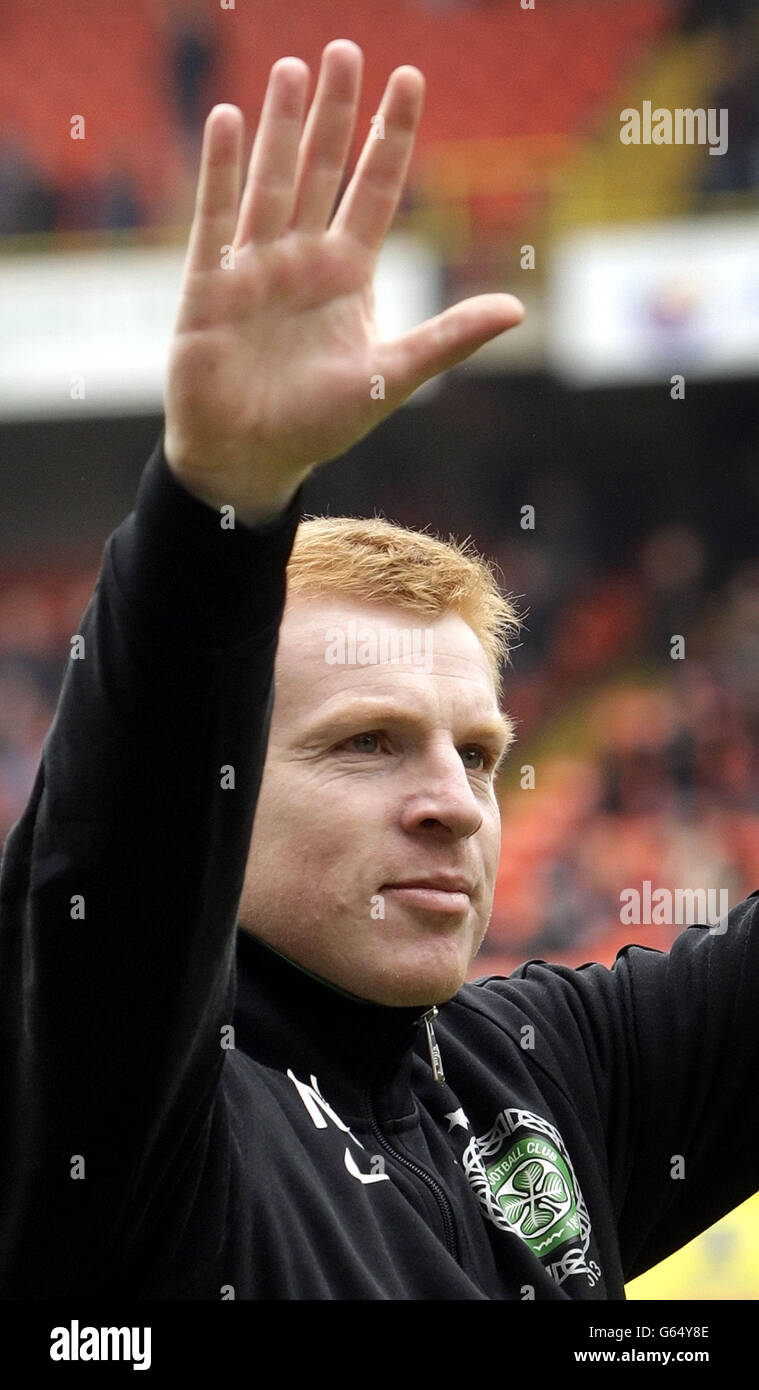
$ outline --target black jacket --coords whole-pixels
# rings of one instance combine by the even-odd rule
[[[611,971],[594,963],[575,970],[531,961],[510,976],[463,987],[434,1020],[446,1081],[434,1080],[421,1011],[362,1003],[314,978],[237,928],[236,915],[267,739],[285,568],[300,514],[301,491],[281,517],[258,529],[223,530],[217,513],[189,496],[170,475],[159,442],[142,481],[136,510],[109,540],[95,593],[80,627],[85,651],[70,661],[27,810],[9,835],[0,875],[0,1295],[8,1299],[84,1295],[195,1299],[622,1299],[624,1283],[707,1227],[759,1187],[756,992],[759,964],[757,895],[732,910],[725,933],[689,927],[666,954],[628,946]],[[223,790],[221,768],[236,768],[236,787]]]

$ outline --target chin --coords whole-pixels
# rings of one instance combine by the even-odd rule
[[[428,963],[424,967],[418,963],[405,969],[399,969],[389,974],[385,971],[370,982],[371,993],[365,996],[374,1002],[395,1007],[418,1007],[422,1009],[442,1004],[452,998],[466,980],[470,961],[463,962],[459,959],[455,961]]]
[[[398,991],[381,999],[377,998],[376,1002],[396,1007],[416,1007],[423,1011],[429,1009],[434,1005],[441,1006],[452,998],[464,982],[460,977],[455,983],[446,982],[433,984],[428,987],[410,988]]]

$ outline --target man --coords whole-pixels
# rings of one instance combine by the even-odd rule
[[[668,954],[628,947],[612,970],[527,964],[508,979],[462,985],[489,919],[500,838],[494,775],[511,733],[498,705],[498,662],[516,618],[478,558],[379,522],[299,522],[302,484],[313,467],[349,445],[421,384],[521,318],[521,305],[503,294],[469,300],[391,344],[376,341],[371,316],[371,272],[402,187],[421,106],[422,77],[407,67],[392,73],[380,108],[385,138],[370,137],[335,215],[330,217],[354,127],[361,53],[343,40],[325,49],[315,99],[304,122],[307,69],[293,58],[274,65],[239,208],[240,112],[218,106],[206,126],[195,217],[167,383],[165,432],[145,472],[135,512],[110,538],[98,587],[82,624],[84,658],[71,662],[27,811],[10,835],[2,870],[2,1295],[21,1298],[92,1294],[185,1299],[622,1299],[625,1282],[715,1220],[757,1187],[753,981],[757,968],[756,899],[734,908],[723,930],[688,929]],[[377,373],[386,381],[383,402],[369,388]]]

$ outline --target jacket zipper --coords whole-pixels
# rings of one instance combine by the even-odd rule
[[[367,1105],[371,1131],[382,1149],[393,1157],[396,1162],[420,1179],[433,1194],[440,1210],[443,1222],[445,1244],[452,1257],[459,1263],[459,1250],[452,1208],[444,1189],[428,1171],[396,1150],[385,1136],[378,1122],[372,1101],[371,1089],[367,1089]],[[444,1081],[443,1072],[439,1049],[432,1027],[432,1020],[438,1011],[434,1006],[417,1021],[425,1025],[433,1072],[436,1081]]]
[[[436,1198],[443,1220],[445,1244],[450,1254],[458,1263],[459,1259],[458,1245],[451,1206],[443,1189],[427,1170],[396,1151],[382,1133],[369,1097],[369,1117],[372,1132],[382,1149],[393,1157],[395,1161],[412,1173],[426,1185]]]
[[[434,1081],[441,1083],[445,1080],[440,1049],[435,1036],[433,1022],[438,1013],[437,1006],[432,1006],[417,1022],[425,1025],[427,1041]]]

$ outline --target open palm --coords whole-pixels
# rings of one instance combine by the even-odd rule
[[[234,503],[243,519],[255,520],[281,507],[312,467],[344,451],[407,398],[422,382],[466,357],[485,341],[522,320],[522,306],[512,296],[496,294],[469,299],[393,341],[380,340],[374,319],[372,285],[376,261],[400,199],[421,112],[424,82],[416,68],[394,70],[353,176],[332,216],[355,126],[361,82],[362,53],[353,43],[339,39],[325,48],[315,98],[305,119],[309,70],[298,58],[283,58],[272,69],[241,201],[243,119],[238,107],[216,106],[206,122],[195,212],[167,378],[165,450],[167,461],[189,490],[213,504]]]

